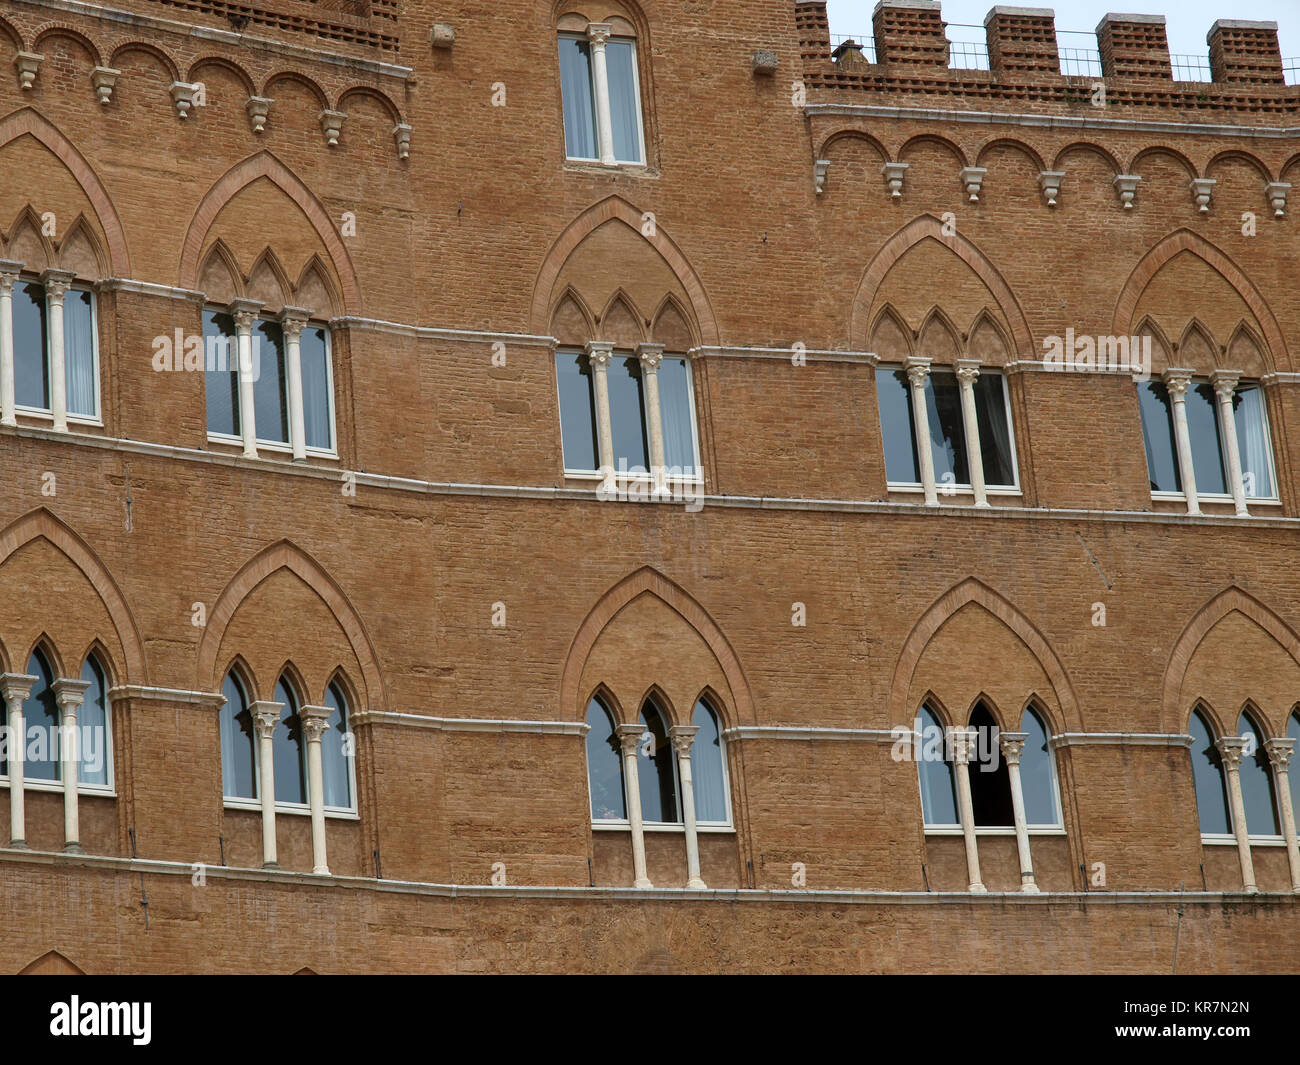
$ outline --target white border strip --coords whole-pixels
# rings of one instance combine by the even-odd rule
[[[382,711],[358,711],[352,715],[352,723],[357,726],[368,724],[384,724],[452,732],[487,733],[517,733],[584,736],[590,727],[584,722],[544,720],[536,721],[526,720],[445,718],[398,712]]]
[[[135,699],[220,707],[225,703],[225,698],[222,694],[202,691],[151,686],[129,685],[121,685],[109,689],[108,696],[110,700],[123,699]]]
[[[1063,733],[1050,737],[1049,744],[1053,749],[1074,746],[1155,746],[1190,747],[1194,738],[1186,734],[1093,733]]]
[[[894,730],[833,728],[794,726],[738,726],[723,731],[723,737],[727,740],[789,740],[794,741],[827,740],[860,741],[882,743],[891,743],[899,739],[914,737],[915,733],[907,729],[898,734]]]

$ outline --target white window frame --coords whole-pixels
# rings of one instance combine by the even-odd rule
[[[614,164],[602,164],[600,156],[600,135],[594,61],[591,57],[589,36],[568,29],[557,32],[557,39],[568,39],[587,43],[589,48],[589,77],[593,111],[591,118],[596,140],[597,156],[587,157],[570,155],[567,134],[565,130],[565,161],[589,165],[645,169],[648,165],[644,132],[644,104],[640,79],[638,42],[636,36],[610,35],[607,44],[617,42],[630,44],[632,49],[633,86],[636,95],[637,139],[641,157],[640,161],[622,160],[615,159]],[[606,102],[610,109],[612,126],[612,99]],[[561,105],[563,109],[563,87],[561,83]]]
[[[1004,405],[1006,414],[1010,452],[1013,461],[1014,483],[1010,486],[986,483],[986,494],[990,496],[1018,497],[1023,495],[1019,470],[1019,461],[1009,389],[1006,372],[996,367],[980,368],[980,375],[997,376],[1001,379]],[[936,489],[941,499],[951,495],[973,496],[975,490],[970,482],[940,483],[936,478]],[[886,486],[888,492],[921,493],[925,490],[921,481],[887,481]],[[930,372],[955,373],[955,369],[945,364],[932,365]],[[878,365],[878,369],[905,371],[902,363],[885,363]],[[924,442],[917,440],[917,447],[930,446],[928,439]],[[911,397],[909,392],[908,405],[911,418]],[[972,441],[967,440],[966,445],[969,453]],[[882,458],[884,444],[882,435]]]
[[[103,427],[100,369],[98,294],[93,284],[77,281],[68,285],[68,291],[90,292],[92,360],[94,380],[95,413],[91,415],[75,413],[69,409],[66,413],[67,422],[86,426]],[[15,414],[53,423],[53,407],[38,408],[22,405],[15,402]],[[45,371],[53,394],[53,369],[50,348],[50,329],[48,321],[48,296],[45,296],[47,313],[44,350]],[[46,287],[39,277],[28,274],[20,274],[17,285],[35,284],[41,287],[43,294]],[[65,326],[65,377],[67,372],[66,331]],[[17,351],[15,350],[15,377],[16,373]],[[11,320],[9,327],[12,335],[13,324]]]

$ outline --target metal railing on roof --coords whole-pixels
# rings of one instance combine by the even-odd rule
[[[1300,58],[1283,59],[1283,69],[1285,82],[1289,85],[1295,85],[1300,84]]]
[[[1080,31],[1056,30],[1060,71],[1061,75],[1094,78],[1102,78],[1102,64],[1095,33]]]
[[[831,35],[829,39],[833,52],[848,41],[857,45],[866,61],[873,64],[877,62],[874,39],[873,34],[865,35]]]
[[[1212,82],[1213,78],[1208,56],[1176,54],[1170,54],[1172,76],[1174,81],[1201,82]]]

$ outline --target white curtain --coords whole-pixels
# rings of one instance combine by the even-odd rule
[[[561,82],[567,157],[575,159],[597,159],[599,155],[596,144],[595,115],[592,90],[589,47],[588,42],[568,37],[560,37]]]
[[[640,128],[640,117],[635,66],[635,50],[632,41],[611,39],[606,46],[608,79],[615,159],[620,162],[641,163],[642,159]]]
[[[665,464],[674,476],[691,477],[698,476],[692,417],[689,377],[690,371],[689,363],[683,359],[663,359],[658,370],[660,404],[664,446]]]
[[[1235,429],[1237,433],[1243,478],[1248,496],[1264,498],[1271,498],[1276,494],[1273,486],[1269,451],[1267,423],[1263,407],[1263,394],[1257,386],[1249,386],[1238,389],[1235,398]]]
[[[306,328],[301,332],[300,353],[305,439],[307,447],[329,450],[333,449],[329,364],[329,350],[326,331],[320,328]]]
[[[64,297],[64,328],[67,412],[72,414],[94,417],[98,414],[98,392],[95,371],[95,340],[91,292],[79,289],[70,289]]]
[[[692,723],[699,728],[691,747],[690,760],[697,822],[727,823],[727,806],[724,764],[724,751],[716,717],[702,700],[696,705]]]

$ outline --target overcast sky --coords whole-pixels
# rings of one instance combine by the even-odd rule
[[[1059,0],[1055,3],[1024,1],[1016,6],[1049,7],[1055,11],[1057,30],[1093,31],[1102,17],[1109,11],[1165,15],[1171,52],[1177,54],[1208,55],[1206,36],[1216,19],[1242,19],[1274,21],[1278,23],[1283,58],[1300,57],[1300,0]],[[870,36],[876,0],[827,0],[832,34]],[[945,22],[981,26],[996,0],[941,0]],[[968,29],[950,33],[951,38],[982,41],[981,31]]]

